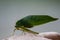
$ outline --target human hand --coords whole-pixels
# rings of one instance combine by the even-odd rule
[[[44,33],[40,33],[39,35],[49,39],[56,40],[60,40],[60,33],[54,32],[42,32]]]

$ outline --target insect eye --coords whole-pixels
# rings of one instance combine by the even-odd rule
[[[15,27],[17,27],[16,25]]]

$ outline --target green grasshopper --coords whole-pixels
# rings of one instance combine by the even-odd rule
[[[13,31],[18,30],[22,30],[24,32],[29,32],[34,34],[38,34],[38,32],[34,32],[34,31],[27,29],[29,28],[36,27],[34,26],[40,25],[53,21],[57,20],[59,18],[54,18],[50,16],[46,15],[31,15],[27,16],[17,21],[15,26],[15,30]]]

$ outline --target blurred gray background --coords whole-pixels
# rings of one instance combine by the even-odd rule
[[[17,20],[18,20],[28,15],[49,15],[56,18],[60,18],[60,4],[60,0],[0,0],[0,40],[3,38],[5,38],[11,35],[13,31],[13,29],[16,27],[14,27]],[[48,32],[52,31],[56,32],[60,32],[60,19],[59,20],[52,22],[42,25],[38,25],[38,26],[31,29],[32,30],[38,32]],[[16,31],[15,34],[21,34],[21,31]]]

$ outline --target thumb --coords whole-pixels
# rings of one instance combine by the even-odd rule
[[[42,32],[44,33],[39,33],[39,35],[44,37],[47,38],[54,40],[60,40],[60,33],[56,32]]]

